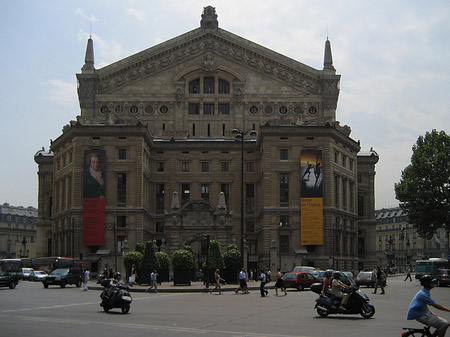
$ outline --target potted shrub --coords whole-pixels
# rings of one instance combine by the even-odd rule
[[[238,274],[241,268],[241,254],[237,248],[234,244],[230,244],[227,248],[223,255],[224,262],[225,266],[224,278],[227,283],[238,283]]]
[[[159,281],[162,282],[168,282],[169,280],[169,275],[170,259],[167,253],[163,252],[157,252],[155,253],[157,264],[157,268],[159,276]]]
[[[152,241],[146,241],[143,257],[140,266],[138,275],[139,283],[144,284],[150,284],[150,275],[153,270],[157,268],[157,263],[154,249],[154,245]]]
[[[138,267],[140,266],[143,256],[142,252],[136,251],[129,251],[124,254],[123,258],[123,262],[126,272],[126,276],[123,280],[128,281],[128,278],[130,274],[131,270],[133,264]],[[139,269],[137,269],[137,275],[139,278]]]
[[[172,264],[174,272],[174,285],[191,285],[191,272],[194,266],[194,261],[193,254],[189,251],[184,249],[180,249],[173,252],[172,257]]]

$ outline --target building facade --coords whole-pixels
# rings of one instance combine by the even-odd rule
[[[84,65],[77,77],[81,114],[63,128],[63,133],[53,141],[49,150],[37,151],[35,159],[39,166],[39,207],[38,252],[42,255],[82,256],[93,270],[113,265],[124,249],[134,249],[136,243],[152,240],[160,250],[170,253],[188,243],[201,262],[206,254],[205,235],[218,240],[223,250],[230,243],[236,244],[245,257],[244,262],[248,267],[267,266],[289,270],[296,265],[307,264],[322,268],[334,267],[348,270],[375,263],[376,247],[368,242],[374,238],[375,228],[374,199],[374,174],[378,155],[374,152],[358,155],[361,145],[350,137],[350,126],[341,126],[336,117],[340,78],[333,65],[330,40],[325,42],[324,69],[315,69],[219,28],[215,8],[204,7],[200,27],[103,68],[95,69],[93,40],[88,40]]]
[[[417,233],[413,224],[408,223],[408,214],[400,208],[391,208],[381,209],[376,211],[376,239],[377,253],[380,265],[387,266],[395,270],[403,271],[409,267],[414,267],[416,260],[434,258],[445,258],[449,255],[448,238],[448,233],[443,229],[439,229],[431,239],[421,238]]]
[[[15,258],[36,256],[36,239],[37,233],[36,224],[38,217],[38,210],[33,207],[29,207],[25,208],[21,206],[13,206],[7,203],[0,205],[0,258]]]

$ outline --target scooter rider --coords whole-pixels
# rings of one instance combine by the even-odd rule
[[[340,281],[341,276],[339,272],[334,272],[333,275],[332,287],[332,291],[335,297],[337,297],[342,298],[341,303],[339,309],[344,310],[346,309],[344,307],[347,303],[349,298],[349,294],[347,293],[342,292],[342,288],[343,289],[351,288]]]
[[[432,299],[431,300],[430,292],[434,285],[435,280],[429,275],[425,275],[420,278],[420,282],[423,287],[415,296],[411,302],[407,315],[407,319],[411,320],[415,319],[421,323],[436,328],[437,336],[440,337],[444,337],[447,329],[450,325],[448,321],[431,312],[428,307],[430,305],[440,310],[446,311],[450,312],[450,309],[437,303]]]

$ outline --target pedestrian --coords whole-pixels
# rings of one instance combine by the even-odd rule
[[[440,317],[429,310],[428,306],[432,306],[440,310],[450,312],[450,308],[441,305],[437,303],[431,298],[430,293],[431,289],[434,288],[435,280],[429,275],[425,275],[420,278],[420,282],[423,287],[415,296],[411,302],[407,315],[407,320],[412,320],[414,319],[423,324],[429,326],[436,328],[436,331],[432,334],[435,336],[444,337],[447,329],[450,325],[448,321]]]
[[[282,274],[280,268],[277,268],[277,272],[275,276],[277,280],[275,286],[276,297],[277,295],[278,297],[278,288],[279,288],[284,292],[284,296],[288,295],[287,294],[282,277]]]
[[[410,281],[411,282],[412,282],[411,273],[411,268],[408,268],[407,270],[407,274],[405,280],[403,281],[406,281],[409,277]]]
[[[376,294],[379,286],[381,289],[381,294],[385,294],[384,285],[384,273],[378,265],[376,273],[376,277],[375,288],[373,294]]]
[[[219,290],[219,295],[222,295],[221,290],[221,283],[219,282],[224,281],[222,282],[226,281],[224,279],[220,277],[220,270],[218,269],[216,269],[215,274],[215,288],[211,290],[210,289],[210,294],[211,293],[217,289]]]
[[[128,282],[130,286],[131,286],[135,285],[137,276],[136,267],[134,263],[131,268],[130,275]]]
[[[261,297],[269,296],[268,295],[268,291],[264,288],[267,282],[267,276],[264,270],[262,269],[261,268],[259,276],[260,284],[260,291]]]
[[[88,282],[90,278],[90,273],[88,268],[86,268],[83,274],[83,291],[88,291]]]
[[[149,292],[153,288],[155,289],[155,293],[157,293],[157,280],[158,274],[156,269],[151,273],[150,277],[151,281],[151,285],[148,289]]]
[[[247,283],[247,277],[245,267],[244,269],[244,266],[239,274],[239,279],[240,285],[239,287],[235,289],[235,293],[237,294],[239,290],[243,290],[247,295],[249,293]]]

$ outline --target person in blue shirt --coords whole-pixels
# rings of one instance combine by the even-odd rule
[[[414,319],[423,324],[436,328],[437,336],[440,337],[444,337],[447,329],[450,325],[448,321],[431,312],[428,307],[430,305],[440,310],[446,311],[450,312],[450,309],[437,303],[432,299],[431,300],[430,292],[434,285],[435,279],[434,281],[430,275],[425,275],[420,278],[420,282],[423,287],[415,296],[412,300],[407,315],[407,319],[410,320],[415,320]]]

